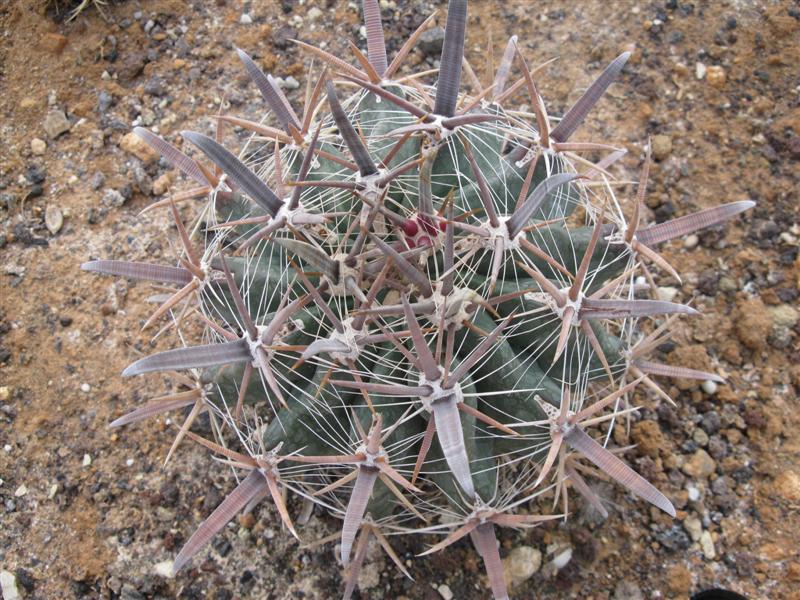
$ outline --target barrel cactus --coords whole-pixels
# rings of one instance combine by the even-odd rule
[[[570,490],[603,515],[608,511],[585,479],[602,475],[674,517],[672,502],[622,461],[608,445],[613,427],[637,408],[628,403],[637,387],[646,386],[670,402],[655,380],[666,376],[721,381],[716,374],[656,363],[647,354],[666,337],[673,318],[697,313],[693,308],[655,298],[654,269],[679,277],[657,250],[659,244],[728,219],[753,205],[738,201],[646,227],[640,220],[650,164],[646,156],[636,196],[625,203],[609,168],[626,152],[614,145],[570,141],[589,111],[621,72],[630,53],[615,58],[560,120],[549,117],[516,36],[508,40],[490,86],[480,82],[464,58],[467,1],[450,0],[439,70],[401,75],[401,65],[433,18],[427,19],[388,62],[377,0],[363,0],[367,53],[352,45],[353,63],[298,41],[325,68],[310,80],[301,117],[276,83],[244,50],[236,51],[269,110],[260,123],[229,115],[218,117],[218,130],[235,126],[251,133],[246,146],[233,154],[215,138],[187,130],[181,135],[199,151],[194,159],[147,129],[134,131],[198,185],[154,205],[170,211],[183,243],[182,254],[170,265],[101,260],[84,263],[84,270],[175,286],[144,326],[184,329],[187,323],[202,323],[202,339],[140,359],[125,369],[124,376],[175,370],[182,390],[137,408],[111,424],[116,427],[182,408],[188,412],[169,453],[186,437],[199,442],[245,476],[188,540],[174,561],[175,572],[187,564],[234,516],[265,500],[273,503],[286,530],[300,539],[296,524],[313,509],[342,521],[334,536],[344,570],[344,598],[352,597],[370,538],[374,537],[398,568],[408,574],[390,542],[396,535],[425,534],[435,542],[420,554],[437,552],[468,535],[482,559],[494,599],[508,598],[496,536],[496,527],[527,528],[568,515]],[[204,439],[190,429],[202,412],[209,416],[216,439]],[[175,203],[194,199],[198,220],[186,228]],[[555,500],[550,507],[529,502],[541,496]]]

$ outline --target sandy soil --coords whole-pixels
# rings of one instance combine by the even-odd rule
[[[110,420],[171,385],[165,376],[122,380],[120,370],[140,354],[171,346],[168,336],[154,344],[139,329],[153,288],[84,275],[77,266],[87,258],[174,259],[175,232],[162,212],[139,213],[175,174],[120,147],[135,120],[170,134],[186,127],[207,128],[222,101],[238,114],[256,116],[264,107],[231,50],[234,44],[256,54],[263,67],[301,84],[290,99],[303,96],[307,58],[285,40],[298,34],[310,41],[325,39],[343,56],[347,37],[359,38],[356,2],[124,1],[104,7],[107,22],[91,7],[70,23],[44,1],[10,0],[0,6],[0,257],[0,566],[24,598],[330,598],[339,594],[341,578],[330,547],[303,549],[286,536],[267,505],[222,535],[189,570],[172,579],[161,574],[183,541],[231,487],[233,477],[196,448],[184,444],[173,463],[161,468],[171,437],[166,425],[149,422],[120,431],[108,430]],[[706,315],[679,325],[676,345],[662,348],[669,362],[717,367],[729,380],[712,394],[694,385],[672,385],[675,408],[642,394],[644,409],[627,436],[620,428],[615,442],[640,444],[626,458],[671,497],[680,511],[674,523],[612,487],[598,487],[617,506],[609,520],[598,524],[579,512],[568,524],[501,534],[504,557],[520,545],[543,555],[543,567],[513,590],[516,598],[682,598],[716,584],[758,599],[797,598],[800,585],[800,494],[798,268],[800,149],[800,7],[794,2],[605,2],[474,2],[467,46],[471,63],[485,80],[487,34],[499,45],[516,32],[532,64],[558,57],[539,79],[551,112],[562,113],[609,59],[632,43],[635,57],[578,137],[619,143],[630,149],[622,171],[634,178],[648,135],[657,149],[648,203],[653,221],[731,200],[755,199],[759,206],[731,226],[670,247],[666,255],[682,274],[682,283],[661,277],[679,301],[693,301]],[[426,561],[413,559],[424,539],[398,544],[397,550],[410,561],[414,581],[406,580],[375,550],[362,577],[362,598],[485,598],[480,562],[466,543]],[[434,2],[387,1],[384,18],[392,18],[390,53],[432,9]],[[303,531],[309,541],[331,532],[331,519],[316,514]],[[569,547],[573,558],[558,571],[551,561]]]

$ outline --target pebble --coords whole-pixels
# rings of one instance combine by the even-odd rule
[[[163,79],[157,76],[153,76],[145,83],[144,88],[144,93],[153,96],[160,97],[165,95],[167,90],[165,83]]]
[[[0,401],[4,402],[8,401],[11,395],[11,391],[9,386],[0,386]]]
[[[738,285],[734,279],[728,276],[724,276],[720,277],[719,284],[718,286],[720,291],[725,292],[733,292],[738,290]]]
[[[39,45],[43,49],[54,54],[60,53],[66,45],[68,40],[65,36],[57,33],[48,33],[41,37]]]
[[[44,154],[47,148],[47,145],[45,141],[39,138],[33,138],[30,143],[31,152],[36,156],[40,156]]]
[[[711,535],[709,531],[704,531],[700,537],[700,541],[699,539],[701,549],[704,555],[707,560],[713,560],[716,558],[716,554],[714,544]]]
[[[774,327],[785,327],[790,329],[794,327],[800,317],[797,310],[791,306],[784,303],[783,305],[775,306],[768,309]]]
[[[56,109],[48,112],[43,122],[43,127],[50,138],[54,139],[71,129],[71,124],[62,110]]]
[[[15,497],[23,497],[28,494],[28,489],[26,485],[22,484],[16,489],[14,493]]]
[[[173,561],[168,559],[168,560],[163,561],[155,564],[153,568],[154,572],[158,575],[165,578],[173,578]]]
[[[674,287],[665,286],[657,288],[657,293],[659,300],[668,302],[672,302],[677,295],[679,290]]]
[[[684,240],[683,245],[685,249],[693,249],[698,245],[699,241],[699,237],[695,234],[689,234]]]
[[[307,13],[306,15],[309,20],[314,21],[318,19],[323,16],[323,12],[317,7],[312,7]]]
[[[90,455],[88,454],[84,454],[82,462],[82,466],[87,467],[91,465],[92,463],[92,459]]]
[[[119,144],[122,149],[138,158],[142,161],[147,164],[154,162],[159,158],[159,153],[153,149],[145,142],[134,133],[130,132],[123,136]]]
[[[540,569],[542,560],[542,553],[536,548],[528,546],[520,546],[513,549],[509,555],[504,561],[504,565],[511,579],[517,584],[525,581],[534,575]]]
[[[171,177],[165,173],[160,176],[153,182],[152,187],[152,194],[156,196],[161,196],[167,192],[171,183]]]
[[[93,190],[98,190],[104,185],[105,181],[105,175],[99,171],[94,174],[90,180],[90,185]]]
[[[695,75],[698,80],[700,80],[704,78],[706,74],[707,68],[705,64],[698,61],[695,66]]]
[[[655,135],[651,140],[651,148],[654,159],[660,161],[666,159],[671,153],[673,148],[671,136],[665,135]]]
[[[54,204],[47,204],[45,211],[45,224],[48,230],[52,235],[56,235],[62,228],[64,220],[63,214],[60,208]]]
[[[6,570],[2,570],[0,573],[0,588],[2,591],[3,600],[22,600],[18,590],[14,574]]]
[[[244,25],[247,25],[252,24],[252,18],[249,14],[245,13],[243,13],[240,17],[240,18],[239,22]]]
[[[80,386],[81,391],[85,393],[87,393],[91,391],[91,387],[90,384],[86,383],[82,383]]]
[[[701,536],[703,532],[702,524],[699,518],[695,515],[691,515],[684,520],[683,525],[693,542],[699,541]]]
[[[421,35],[418,42],[418,46],[423,55],[435,58],[439,58],[441,54],[444,40],[444,28],[438,26],[427,30]]]
[[[709,395],[714,395],[718,389],[717,383],[711,380],[706,380],[702,382],[701,387],[704,392]]]
[[[723,67],[719,66],[709,66],[706,71],[706,79],[711,86],[716,88],[720,88],[724,86],[726,81],[726,73]]]
[[[454,598],[454,594],[450,588],[447,584],[440,584],[437,589],[441,597],[445,600],[451,600]]]
[[[800,501],[800,473],[786,470],[779,474],[775,479],[772,487],[776,494],[778,496],[791,503],[795,503]]]
[[[703,478],[708,476],[715,472],[716,468],[716,463],[710,455],[704,449],[698,449],[691,458],[691,459],[684,464],[682,469],[684,473],[694,478]]]

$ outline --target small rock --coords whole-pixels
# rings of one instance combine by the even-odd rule
[[[146,164],[154,162],[159,158],[159,154],[133,132],[130,132],[123,136],[120,142],[120,147],[125,151],[137,157]]]
[[[145,83],[144,88],[144,92],[149,95],[159,97],[164,96],[166,92],[166,87],[165,83],[163,79],[157,76],[153,76]]]
[[[33,138],[30,143],[31,152],[36,156],[40,156],[44,154],[46,150],[47,146],[45,141],[39,138]]]
[[[437,58],[441,55],[445,32],[443,28],[439,26],[426,30],[420,37],[417,45],[423,55]]]
[[[43,127],[50,138],[54,139],[60,135],[70,130],[71,125],[65,114],[62,110],[56,109],[50,111],[46,116],[43,123]]]
[[[454,598],[454,594],[448,585],[442,584],[437,587],[437,592],[438,590],[440,596],[445,600],[451,600]]]
[[[709,66],[706,71],[706,79],[711,86],[716,88],[720,88],[724,86],[726,81],[726,74],[724,68],[720,66]]]
[[[110,93],[105,90],[101,90],[98,97],[97,109],[100,115],[104,115],[112,105],[114,101],[113,97]]]
[[[800,317],[797,310],[791,306],[786,304],[770,307],[769,312],[774,327],[785,327],[790,329],[794,327]]]
[[[161,196],[167,192],[172,182],[170,175],[166,173],[160,176],[153,182],[152,189],[152,194],[156,196]]]
[[[504,567],[510,579],[516,584],[522,583],[534,575],[539,570],[542,560],[542,553],[536,548],[528,546],[520,546],[513,549],[509,555],[504,561]]]
[[[45,224],[48,230],[52,235],[56,235],[62,228],[64,220],[62,211],[56,204],[47,204],[45,211]]]
[[[40,39],[40,47],[45,50],[54,54],[60,53],[66,45],[68,40],[65,36],[57,33],[47,33]]]
[[[6,570],[2,570],[0,573],[0,588],[2,591],[3,600],[22,600],[16,584],[16,577],[10,572]]]
[[[118,77],[123,82],[131,80],[138,76],[144,69],[146,62],[146,54],[139,52],[133,52],[131,53],[127,53],[118,71]]]
[[[240,17],[240,18],[239,22],[244,25],[247,25],[252,24],[252,18],[249,14],[245,13],[243,13]]]
[[[707,69],[706,65],[698,61],[695,66],[695,75],[698,80],[700,80],[704,78],[706,74]]]
[[[28,489],[26,485],[22,484],[15,490],[14,495],[16,497],[23,497],[28,494]]]
[[[678,288],[666,286],[662,286],[657,288],[658,299],[664,301],[668,302],[672,302],[679,292]]]
[[[292,76],[288,76],[284,81],[284,85],[283,86],[285,89],[292,90],[298,89],[301,86],[297,79]]]
[[[704,449],[698,449],[689,461],[685,463],[682,469],[684,473],[694,478],[703,478],[708,476],[715,472],[716,468],[716,463],[710,455]]]
[[[143,195],[148,196],[151,194],[153,186],[153,182],[151,177],[147,173],[140,162],[136,162],[131,170],[131,174],[136,185],[136,186]]]
[[[703,531],[702,523],[698,517],[691,515],[684,520],[683,525],[693,542],[699,541]]]
[[[9,386],[0,386],[0,402],[6,402],[10,399],[11,393]]]
[[[165,560],[154,565],[153,569],[156,574],[162,577],[167,578],[173,578],[173,564],[174,564],[172,560]]]
[[[87,467],[91,465],[92,463],[92,459],[90,455],[88,454],[84,454],[82,462],[82,467]]]
[[[323,16],[323,12],[317,7],[313,7],[307,11],[306,17],[311,21],[314,21],[318,19]]]
[[[800,474],[793,471],[784,471],[775,478],[773,485],[773,489],[776,493],[776,495],[791,503],[795,503],[800,501]]]
[[[733,278],[723,275],[719,280],[719,290],[723,292],[733,292],[738,290],[738,286],[736,282]]]
[[[699,241],[699,237],[695,234],[689,234],[684,240],[683,245],[685,249],[693,249],[698,245]]]
[[[672,153],[672,140],[670,136],[666,135],[655,135],[651,140],[651,148],[654,159],[660,161],[665,159]]]
[[[699,446],[706,447],[709,442],[709,437],[707,433],[702,429],[699,428],[694,430],[692,437],[693,441]]]
[[[709,531],[703,531],[699,541],[701,549],[704,555],[707,560],[713,560],[716,556],[714,544],[711,535]]]
[[[717,383],[711,380],[706,380],[702,382],[701,387],[704,392],[709,395],[714,395],[717,390]]]
[[[93,190],[98,190],[102,187],[105,182],[105,175],[99,171],[94,174],[90,180],[90,185]]]

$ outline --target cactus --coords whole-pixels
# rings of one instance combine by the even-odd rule
[[[626,152],[612,145],[569,141],[586,116],[626,65],[628,51],[616,58],[558,122],[549,116],[516,37],[509,39],[492,84],[484,88],[464,59],[467,1],[450,0],[438,78],[434,85],[398,71],[430,18],[388,62],[377,0],[363,0],[368,54],[351,45],[357,65],[298,41],[326,66],[307,93],[305,110],[299,116],[276,83],[242,50],[236,51],[273,117],[270,125],[220,115],[217,127],[236,126],[253,133],[245,150],[236,155],[212,138],[189,130],[181,135],[200,152],[196,160],[144,128],[134,131],[199,186],[153,205],[170,208],[184,249],[175,266],[100,260],[83,264],[84,270],[177,286],[145,324],[147,328],[170,316],[167,327],[198,319],[206,328],[200,343],[150,355],[127,367],[125,377],[174,370],[184,391],[154,400],[112,423],[115,427],[173,410],[191,407],[170,452],[188,436],[247,474],[188,540],[173,564],[179,571],[239,512],[269,499],[289,533],[299,538],[291,496],[338,519],[345,599],[352,596],[371,536],[407,575],[389,540],[396,535],[423,534],[440,537],[423,555],[442,550],[468,534],[484,563],[494,599],[509,597],[495,537],[496,527],[528,528],[569,514],[568,491],[573,490],[604,516],[608,511],[583,478],[602,475],[674,517],[671,501],[624,463],[608,445],[614,425],[632,411],[630,396],[642,383],[671,402],[653,378],[678,377],[723,381],[716,374],[659,364],[646,357],[663,340],[674,317],[698,313],[691,307],[646,297],[655,291],[653,268],[679,276],[657,251],[659,244],[729,218],[753,206],[749,201],[734,202],[645,228],[639,221],[650,167],[647,155],[630,218],[622,211],[609,168]],[[198,223],[188,230],[181,221],[176,202],[199,199]],[[558,509],[538,516],[517,510],[540,496],[553,496]],[[190,430],[200,413],[209,414],[216,440],[203,439]],[[520,96],[532,108],[523,110],[511,102]]]

